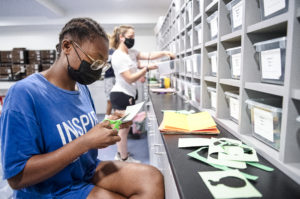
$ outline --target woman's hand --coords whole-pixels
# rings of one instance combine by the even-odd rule
[[[151,64],[150,64],[146,67],[148,67],[148,70],[154,70],[158,68],[159,67],[155,64],[153,63]]]
[[[113,114],[108,117],[108,119],[113,120],[117,120],[125,116],[125,110],[116,110]],[[120,125],[120,129],[124,128],[128,128],[132,125],[132,121],[128,121],[128,122],[123,123]],[[113,125],[112,127],[109,123],[108,125],[111,126],[106,128],[113,128]]]
[[[95,126],[85,134],[86,146],[88,146],[88,149],[97,149],[104,148],[108,146],[112,145],[121,140],[121,139],[118,135],[118,131],[116,130],[111,129],[111,125],[110,125],[109,121],[105,121],[101,123],[100,123]]]
[[[176,58],[175,54],[171,52],[167,52],[167,56],[171,57],[169,58],[171,59],[175,59]]]

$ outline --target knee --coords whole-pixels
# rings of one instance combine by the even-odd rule
[[[149,165],[145,165],[146,168],[145,169],[143,176],[145,180],[145,181],[149,183],[150,182],[156,186],[158,185],[162,185],[162,187],[164,183],[164,179],[162,174],[158,169],[154,167]]]

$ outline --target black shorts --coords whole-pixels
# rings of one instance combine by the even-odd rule
[[[122,92],[111,92],[110,95],[110,99],[112,106],[113,109],[122,110],[126,110],[126,107],[130,105],[134,105],[135,103],[135,98]]]

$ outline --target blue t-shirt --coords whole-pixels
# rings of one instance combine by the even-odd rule
[[[49,82],[45,77],[40,74],[34,74],[18,82],[10,88],[7,94],[0,119],[2,164],[5,179],[11,178],[22,171],[28,159],[35,155],[48,153],[56,150],[80,136],[84,134],[98,122],[95,112],[94,105],[87,87],[83,85],[77,84],[79,91],[70,91],[59,88]],[[15,198],[86,198],[89,193],[94,186],[90,181],[99,162],[97,158],[98,150],[91,150],[81,156],[54,176],[40,183],[14,192]]]

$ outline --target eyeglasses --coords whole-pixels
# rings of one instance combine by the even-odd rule
[[[103,68],[103,72],[104,72],[110,68],[112,66],[105,61],[98,59],[96,60],[94,59],[89,55],[74,41],[72,41],[76,46],[77,47],[89,58],[92,62],[91,66],[90,66],[92,70],[98,70],[102,68]],[[78,56],[80,57],[76,49],[77,48],[74,48]]]

